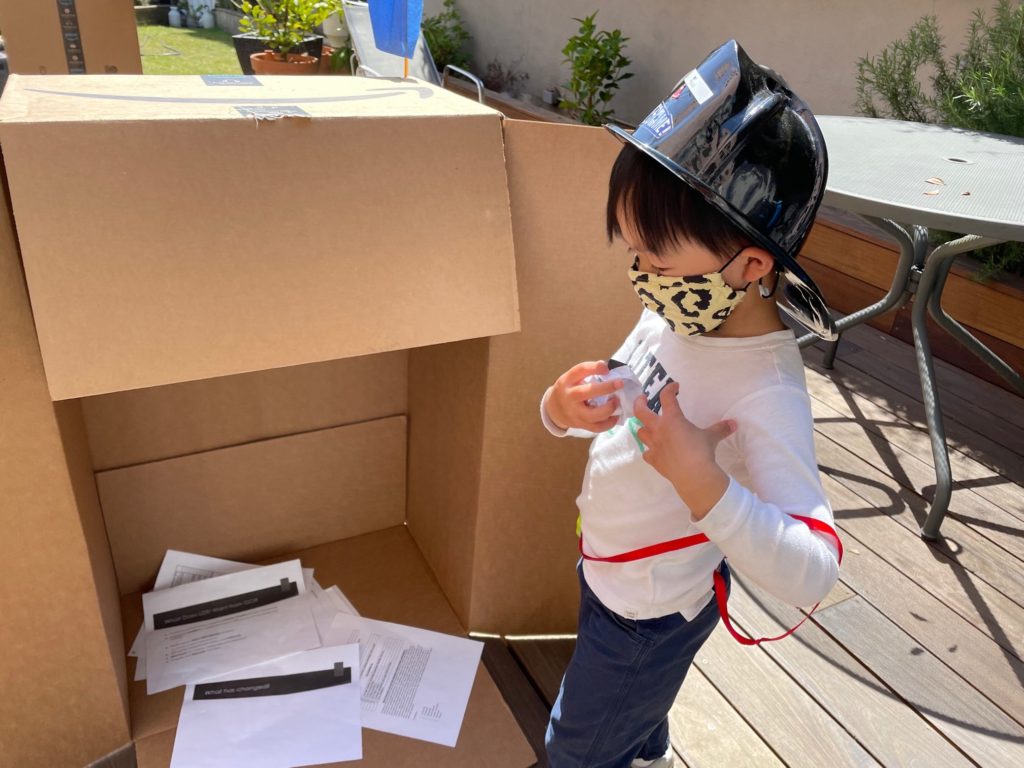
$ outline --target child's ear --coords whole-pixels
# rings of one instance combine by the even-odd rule
[[[766,250],[755,246],[751,246],[744,250],[741,257],[743,261],[743,269],[742,278],[744,282],[753,283],[773,272],[775,268],[775,261],[772,255]]]

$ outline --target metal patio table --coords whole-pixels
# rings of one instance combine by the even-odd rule
[[[913,297],[912,332],[936,474],[935,494],[920,535],[927,540],[936,540],[951,497],[952,478],[926,323],[927,313],[962,344],[1024,395],[1024,378],[944,311],[940,300],[954,258],[970,250],[1006,241],[1024,241],[1024,139],[918,123],[868,118],[821,116],[818,120],[825,138],[829,156],[829,174],[824,203],[856,214],[896,240],[901,250],[890,289],[879,302],[839,319],[835,325],[841,331],[903,305]],[[928,251],[930,229],[963,234]],[[826,367],[832,367],[838,341],[831,343],[826,355]],[[818,338],[808,334],[799,340],[801,348],[815,342]]]

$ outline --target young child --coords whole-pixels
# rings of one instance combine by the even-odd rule
[[[809,231],[824,190],[827,164],[823,139],[811,112],[778,75],[753,63],[732,40],[689,73],[633,134],[608,126],[625,143],[610,177],[607,220],[609,238],[622,237],[630,261],[629,277],[645,310],[610,364],[628,366],[643,393],[631,406],[636,417],[624,420],[615,396],[624,380],[611,378],[605,362],[583,362],[559,377],[542,398],[541,417],[551,433],[594,436],[580,497],[581,603],[576,647],[551,715],[545,742],[552,768],[612,768],[673,765],[667,717],[695,655],[717,624],[733,566],[760,588],[792,606],[815,606],[837,581],[841,550],[816,466],[810,405],[796,337],[780,320],[780,308],[824,338],[836,334],[819,290],[794,260]]]

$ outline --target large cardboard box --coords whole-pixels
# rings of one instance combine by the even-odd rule
[[[8,216],[0,216],[0,523],[0,555],[8,571],[0,596],[0,756],[17,766],[81,766],[134,740],[142,768],[168,765],[182,689],[150,697],[131,678],[124,651],[139,623],[140,601],[168,547],[258,562],[299,555],[326,584],[337,582],[364,615],[451,632],[543,633],[572,630],[575,613],[574,503],[587,445],[551,439],[539,424],[537,406],[544,387],[573,362],[610,355],[639,311],[624,278],[626,259],[603,238],[603,198],[616,143],[600,129],[520,123],[423,83],[349,78],[14,78],[0,104],[0,136],[17,238]],[[491,679],[481,667],[455,750],[365,731],[366,765],[527,766],[535,759]]]
[[[0,29],[3,33],[10,72],[24,74],[142,74],[141,59],[134,12],[128,0],[0,0]]]

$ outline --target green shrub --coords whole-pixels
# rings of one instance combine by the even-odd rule
[[[857,64],[857,110],[868,116],[942,124],[966,129],[1024,137],[1024,3],[998,0],[990,22],[980,8],[974,12],[963,51],[946,60],[944,53],[945,45],[935,17],[927,16],[919,20],[909,31],[904,39],[893,42],[877,56],[861,58]],[[979,250],[976,255],[982,262],[981,279],[989,279],[1003,272],[1024,274],[1024,243],[1008,243]],[[928,74],[928,90],[922,83],[922,71]]]
[[[339,10],[340,3],[335,0],[243,0],[236,5],[245,14],[240,23],[240,30],[244,33],[253,33],[258,37],[267,41],[268,48],[278,53],[285,54],[301,46],[306,37],[333,12]]]
[[[624,37],[620,30],[597,30],[595,20],[597,11],[583,19],[573,19],[580,24],[577,34],[570,37],[562,52],[566,57],[565,62],[571,64],[571,79],[566,85],[567,97],[561,100],[560,105],[583,123],[590,125],[600,125],[609,121],[615,116],[609,105],[622,81],[634,75],[624,70],[632,62],[622,52],[629,38]]]
[[[423,20],[421,26],[424,37],[439,71],[449,64],[464,68],[469,67],[469,57],[463,48],[470,39],[470,34],[465,28],[461,16],[455,6],[455,0],[444,0],[444,9],[441,13]]]

